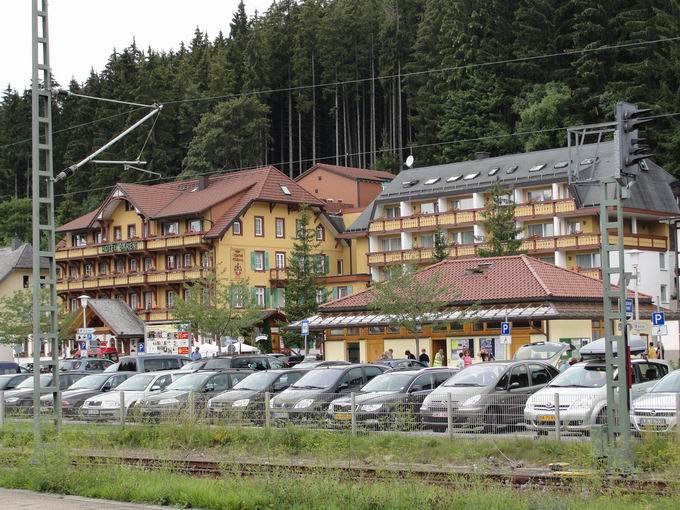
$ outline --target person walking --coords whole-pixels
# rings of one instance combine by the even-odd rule
[[[202,359],[202,356],[200,352],[200,349],[197,345],[195,349],[191,356],[192,361],[197,361]]]
[[[411,360],[415,360],[416,359],[415,355],[410,352],[410,350],[406,350],[405,353],[406,358]]]
[[[456,368],[461,370],[465,368],[464,359],[464,354],[463,352],[459,352],[458,356],[459,357],[455,359],[455,368]]]
[[[656,359],[658,358],[658,354],[657,350],[654,346],[653,342],[650,342],[649,345],[648,355],[648,359]]]
[[[433,367],[441,367],[443,366],[444,358],[444,351],[443,349],[439,349],[435,356]]]
[[[469,350],[465,349],[464,352],[463,356],[464,368],[471,366],[473,361],[471,356]]]
[[[430,359],[426,352],[426,349],[423,348],[419,357],[419,361],[429,367]]]

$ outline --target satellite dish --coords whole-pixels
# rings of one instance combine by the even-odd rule
[[[414,157],[413,155],[409,155],[406,159],[405,163],[406,167],[411,168],[413,168],[412,167],[414,163]]]

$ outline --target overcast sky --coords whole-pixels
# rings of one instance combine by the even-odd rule
[[[49,18],[51,61],[53,74],[61,85],[66,85],[73,76],[81,82],[87,77],[91,68],[101,71],[114,47],[119,49],[128,46],[135,37],[139,48],[151,47],[157,50],[176,49],[181,41],[189,42],[197,25],[213,39],[221,29],[227,35],[229,31],[229,23],[240,0],[49,0]],[[2,7],[0,18],[0,46],[3,50],[0,59],[0,85],[3,90],[9,84],[20,91],[30,86],[31,72],[31,0],[0,0]],[[273,0],[245,0],[247,13],[265,12]]]

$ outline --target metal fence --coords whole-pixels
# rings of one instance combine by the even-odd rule
[[[378,432],[423,433],[458,435],[510,434],[514,436],[548,436],[562,438],[587,436],[607,425],[606,399],[582,393],[545,393],[534,395],[507,392],[490,395],[472,395],[462,399],[451,393],[437,392],[423,399],[407,394],[316,394],[292,398],[286,395],[265,393],[242,399],[209,398],[203,393],[189,393],[182,398],[157,396],[149,399],[132,399],[124,392],[112,391],[100,399],[93,398],[75,409],[64,408],[64,423],[118,424],[122,426],[142,423],[157,424],[161,423],[180,424],[188,421],[208,426],[259,427],[270,428],[288,426],[303,428],[349,431],[353,434]],[[630,417],[614,417],[628,420],[634,433],[680,431],[677,426],[680,413],[680,394],[648,394],[632,401]],[[9,421],[26,420],[33,416],[32,401],[26,405],[18,405],[0,391],[0,425]],[[52,413],[52,404],[44,399],[41,413],[47,415]]]

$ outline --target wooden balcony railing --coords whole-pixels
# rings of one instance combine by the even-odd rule
[[[585,268],[575,267],[574,271],[589,277],[601,280],[602,278],[602,272],[601,268],[596,267],[590,268]]]
[[[439,227],[453,227],[478,223],[484,221],[484,209],[466,209],[468,210],[449,211],[432,214],[420,214],[392,219],[386,219],[382,218],[373,220],[369,225],[369,233],[375,233],[425,229],[435,229]],[[521,220],[531,218],[557,215],[561,213],[570,212],[576,209],[575,201],[571,198],[552,201],[522,204],[517,205],[515,211],[515,218]]]
[[[57,250],[55,255],[57,260],[65,260],[77,258],[84,258],[127,253],[133,253],[156,250],[167,250],[185,247],[195,247],[207,244],[203,239],[203,233],[190,233],[182,235],[158,237],[143,239],[135,239],[124,241],[108,242],[78,247],[66,247]]]
[[[89,277],[67,278],[57,280],[57,291],[61,292],[91,289],[99,289],[117,287],[151,285],[163,284],[189,281],[203,278],[213,271],[211,268],[188,268],[183,269],[164,271],[154,271],[135,273],[102,275]]]
[[[523,240],[522,249],[530,254],[537,254],[560,250],[582,250],[599,248],[601,238],[600,234],[581,233],[568,235],[527,239]],[[372,252],[368,254],[368,264],[374,266],[413,262],[429,262],[432,257],[432,248],[416,248],[411,249],[381,252]],[[668,251],[668,238],[661,236],[657,236],[637,234],[626,234],[624,238],[624,248],[636,248],[657,251]],[[454,245],[450,247],[450,257],[454,258],[461,257],[473,257],[477,255],[479,250],[487,247],[485,242],[465,245]],[[613,237],[610,242],[615,245],[617,239]]]

